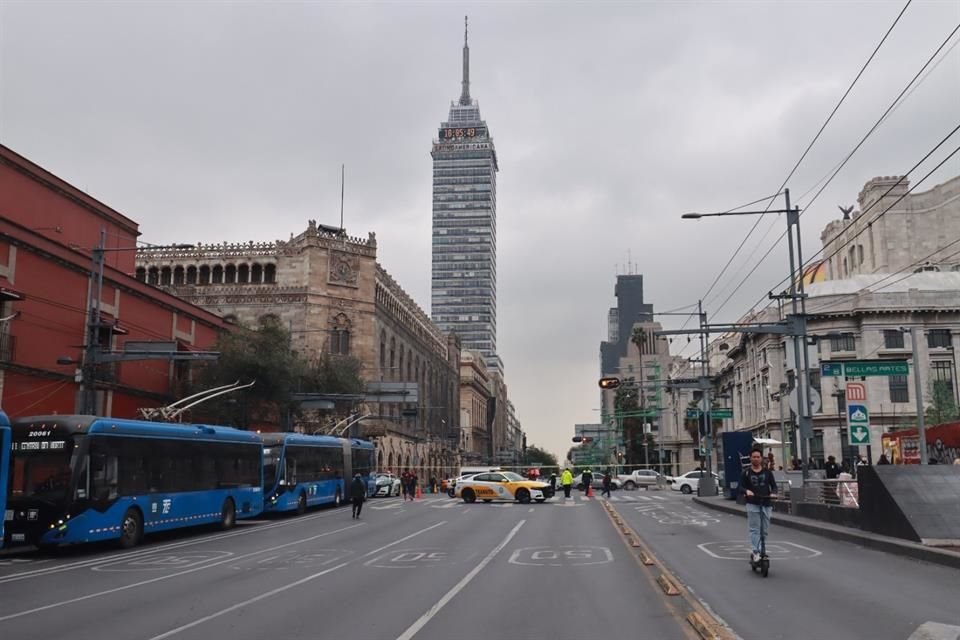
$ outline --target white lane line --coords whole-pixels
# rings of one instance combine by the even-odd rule
[[[20,617],[62,606],[95,598],[158,582],[218,566],[230,562],[235,562],[250,557],[310,541],[358,527],[365,523],[360,523],[273,547],[229,558],[202,566],[193,568],[127,585],[74,598],[6,615],[0,617],[0,622]]]
[[[153,637],[149,640],[162,640],[199,625],[237,610],[246,606],[296,587],[333,572],[350,564],[353,561],[348,561],[321,571],[289,584],[275,589],[196,620]],[[445,524],[445,520],[383,546],[359,557],[359,559],[378,553],[400,543]]]
[[[410,640],[451,600],[464,588],[465,588],[480,571],[495,558],[516,534],[526,521],[522,519],[495,548],[474,568],[425,613],[397,638],[397,640]]]
[[[534,511],[534,507],[530,507],[528,510],[528,512],[532,512]]]
[[[247,535],[280,527],[293,525],[335,515],[340,511],[328,512],[262,526],[245,527],[241,530],[155,546],[151,546],[127,552],[117,553],[71,563],[0,576],[0,584],[49,575],[70,570],[86,568],[99,564],[117,562],[115,561],[133,559],[163,551],[213,542],[235,537]]]

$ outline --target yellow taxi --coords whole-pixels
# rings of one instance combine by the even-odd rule
[[[473,503],[478,499],[488,502],[496,500],[513,502],[518,501],[525,504],[532,500],[541,503],[554,495],[549,484],[542,482],[529,480],[518,474],[507,471],[497,471],[478,474],[462,481],[458,482],[455,488],[455,495],[468,503]]]

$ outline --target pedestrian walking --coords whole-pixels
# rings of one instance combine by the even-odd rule
[[[610,469],[607,469],[602,479],[602,492],[601,496],[611,497],[611,493],[612,475]]]
[[[401,475],[401,483],[404,502],[409,498],[412,499],[411,487],[412,481],[412,475],[409,469],[405,469]]]
[[[564,492],[565,499],[571,499],[571,491],[573,483],[573,475],[569,468],[563,470],[560,482]]]
[[[351,484],[350,492],[352,504],[352,518],[359,519],[363,504],[366,498],[367,488],[360,473],[356,473]]]

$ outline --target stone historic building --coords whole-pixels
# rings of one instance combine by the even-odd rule
[[[306,230],[286,241],[210,244],[174,249],[145,249],[138,252],[136,276],[140,280],[174,293],[179,297],[241,325],[253,326],[264,316],[273,316],[290,331],[293,348],[310,359],[324,353],[350,355],[361,361],[361,375],[372,389],[401,385],[419,391],[417,404],[368,401],[361,410],[372,416],[360,423],[360,436],[374,439],[378,448],[378,467],[396,471],[409,466],[423,477],[450,472],[456,467],[459,435],[459,341],[441,332],[425,313],[376,260],[377,241],[373,232],[366,238],[349,237],[343,230],[310,222]]]
[[[492,444],[488,419],[488,411],[491,399],[490,376],[482,355],[478,352],[464,350],[461,354],[460,367],[460,424],[461,432],[460,447],[464,461],[481,462],[489,458],[492,450]]]

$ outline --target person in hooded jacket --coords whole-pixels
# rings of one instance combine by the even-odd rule
[[[350,489],[350,494],[352,502],[352,517],[359,520],[363,502],[365,501],[367,493],[367,488],[361,476],[358,472],[354,477]]]

